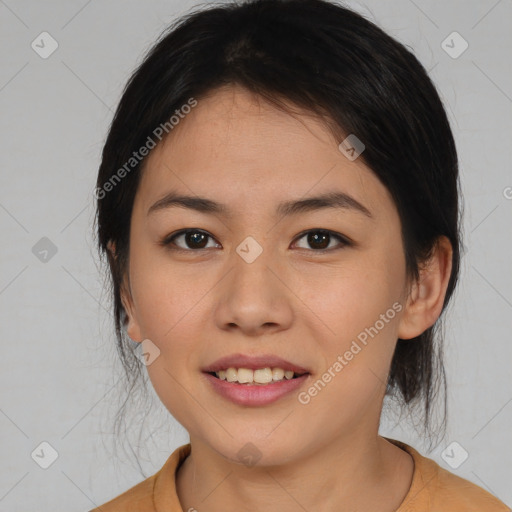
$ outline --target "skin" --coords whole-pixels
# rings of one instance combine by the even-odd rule
[[[378,435],[385,385],[396,341],[418,336],[439,317],[451,269],[451,246],[443,237],[431,259],[423,265],[418,283],[407,280],[399,217],[389,192],[360,158],[351,161],[337,149],[339,143],[319,119],[304,112],[295,117],[279,110],[241,88],[229,86],[202,100],[149,155],[135,200],[131,222],[130,260],[122,297],[129,319],[126,332],[135,341],[151,340],[161,353],[147,368],[153,387],[167,409],[189,432],[193,451],[177,472],[177,492],[184,510],[210,511],[237,510],[295,511],[300,509],[330,511],[378,510],[382,512],[397,510],[410,488],[414,466],[411,456]],[[347,350],[360,332],[371,326],[397,301],[403,308],[307,405],[299,403],[295,392],[263,407],[242,407],[223,398],[212,390],[199,369],[223,356],[235,353],[274,354],[307,368],[311,374],[300,391],[306,390]],[[305,198],[335,189],[349,194],[371,211],[371,218],[351,208],[324,209],[278,218],[273,213],[278,202]],[[235,215],[207,214],[176,206],[148,213],[148,208],[172,189],[184,194],[206,197],[230,206]],[[175,241],[181,252],[158,243],[173,232],[194,227],[208,232],[207,249],[197,249],[182,237]],[[299,233],[324,228],[348,237],[353,245],[344,245],[332,237],[323,252]],[[248,264],[235,249],[249,235],[264,249],[252,264]],[[255,466],[243,465],[236,453],[250,441],[262,455]]]

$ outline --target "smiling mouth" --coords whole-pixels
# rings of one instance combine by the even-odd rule
[[[272,368],[268,367],[254,370],[246,368],[238,368],[230,367],[226,369],[214,372],[206,372],[209,374],[221,380],[224,380],[230,383],[249,386],[251,385],[264,386],[283,381],[295,379],[307,374],[307,372],[301,373],[294,372],[290,370],[285,370],[281,368]]]

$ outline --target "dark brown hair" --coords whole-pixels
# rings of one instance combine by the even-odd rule
[[[126,314],[120,300],[120,286],[127,269],[131,212],[145,159],[126,168],[126,163],[178,109],[192,98],[198,101],[224,85],[238,84],[285,110],[292,104],[322,117],[341,142],[346,134],[355,134],[366,146],[361,157],[390,192],[400,215],[407,270],[411,279],[417,279],[419,266],[427,259],[440,236],[447,236],[453,248],[452,270],[446,294],[444,309],[450,300],[458,278],[461,241],[457,152],[448,120],[440,98],[425,69],[411,52],[366,18],[342,6],[325,0],[253,0],[211,5],[192,11],[175,22],[152,48],[127,83],[106,139],[97,180],[97,229],[99,251],[108,258],[118,348],[130,386],[126,387],[130,394],[143,369],[124,330]],[[397,341],[387,385],[387,394],[407,406],[424,405],[424,433],[430,438],[440,431],[430,424],[433,400],[443,387],[444,411],[440,428],[446,428],[446,382],[442,358],[441,319],[415,339]],[[109,241],[116,246],[116,259],[108,250]]]

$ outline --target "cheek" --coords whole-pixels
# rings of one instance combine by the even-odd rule
[[[304,292],[308,290],[307,300],[304,301],[315,314],[311,318],[321,318],[322,322],[315,321],[319,327],[315,326],[311,335],[322,358],[322,366],[312,385],[301,398],[311,400],[309,411],[315,411],[314,417],[322,418],[335,412],[341,424],[356,424],[369,409],[376,411],[385,390],[389,368],[396,342],[398,321],[402,306],[399,302],[404,281],[404,261],[401,253],[390,248],[388,252],[366,253],[337,271],[321,278],[303,275],[302,285]]]
[[[148,241],[133,250],[131,257],[131,284],[137,316],[142,332],[145,337],[163,342],[167,339],[171,339],[187,326],[193,325],[201,308],[202,299],[214,285],[213,276],[210,284],[209,274],[195,265],[186,265],[173,262],[163,249],[152,247]]]
[[[195,376],[189,370],[196,365],[194,359],[197,355],[197,347],[194,342],[204,336],[204,316],[208,303],[203,299],[214,283],[209,284],[206,272],[187,272],[184,266],[180,267],[169,263],[158,255],[134,251],[132,262],[133,276],[131,280],[134,301],[142,337],[152,341],[160,351],[158,357],[146,368],[153,387],[163,404],[180,423],[187,425],[193,424],[195,418],[201,416],[201,411],[194,409],[195,403],[185,390],[193,390]]]
[[[300,273],[297,295],[302,298],[304,303],[310,311],[309,317],[315,318],[319,332],[325,332],[324,339],[338,340],[342,344],[354,338],[366,328],[370,327],[400,299],[404,283],[404,260],[400,250],[388,249],[389,250],[356,252],[341,263]],[[396,311],[392,310],[386,317],[386,327],[397,322]]]

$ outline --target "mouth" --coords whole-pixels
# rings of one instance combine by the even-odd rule
[[[248,356],[241,354],[235,354],[220,359],[206,367],[202,368],[202,372],[205,376],[208,384],[214,392],[236,405],[247,407],[259,407],[268,405],[296,392],[310,380],[311,372],[305,368],[273,355]]]
[[[310,373],[302,371],[285,370],[279,367],[267,367],[255,369],[230,367],[225,369],[217,371],[205,372],[218,379],[232,383],[248,386],[254,385],[257,386],[264,386],[283,381],[296,379]]]

